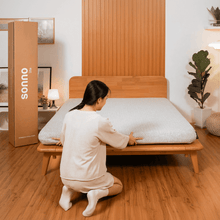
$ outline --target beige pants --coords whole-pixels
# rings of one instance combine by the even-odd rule
[[[106,174],[97,179],[89,181],[83,181],[73,180],[61,179],[64,185],[68,188],[70,188],[78,192],[87,193],[91,190],[100,189],[107,189],[113,186],[114,182],[114,177],[108,172],[106,172]]]

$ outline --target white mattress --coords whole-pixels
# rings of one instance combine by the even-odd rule
[[[198,137],[194,129],[191,125],[172,104],[168,99],[164,98],[109,98],[102,110],[96,112],[104,117],[109,118],[114,128],[119,132],[128,135],[133,131],[135,137],[143,137],[143,140],[138,140],[138,144],[150,144],[185,143],[191,143]],[[81,102],[81,99],[69,99],[53,117],[39,133],[39,140],[44,144],[55,144],[57,141],[52,140],[52,137],[60,137],[61,130],[64,117],[67,112]]]

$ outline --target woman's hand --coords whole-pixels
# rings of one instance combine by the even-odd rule
[[[60,138],[51,138],[54,140],[58,140],[58,143],[57,141],[56,145],[61,146],[62,146],[62,144],[60,140]]]
[[[142,137],[135,137],[133,136],[133,132],[131,132],[129,136],[129,140],[128,145],[137,145],[136,139],[137,140],[141,140],[144,138]]]

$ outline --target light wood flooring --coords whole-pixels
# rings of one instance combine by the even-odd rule
[[[98,203],[93,216],[89,218],[82,217],[82,213],[87,205],[87,199],[85,194],[77,193],[72,198],[73,206],[70,210],[66,212],[59,206],[58,202],[61,194],[62,184],[59,175],[59,158],[51,160],[49,167],[49,173],[45,176],[41,176],[42,156],[36,149],[38,144],[23,147],[15,148],[8,143],[8,131],[0,131],[0,220],[30,220],[34,219],[39,220],[79,220],[83,219],[98,220],[205,220],[220,220],[220,137],[209,134],[207,130],[196,128],[200,141],[203,145],[204,149],[198,153],[200,174],[194,174],[190,158],[185,157],[184,155],[134,156],[108,156],[107,161],[108,171],[120,179],[124,186],[123,192],[119,195],[102,199]]]

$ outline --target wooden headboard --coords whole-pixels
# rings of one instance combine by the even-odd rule
[[[167,98],[167,81],[165,77],[161,76],[74,76],[69,81],[69,98],[82,98],[86,87],[89,82],[93,80],[99,80],[103,82],[110,88],[111,92],[110,98],[133,98],[156,97],[162,97]]]

